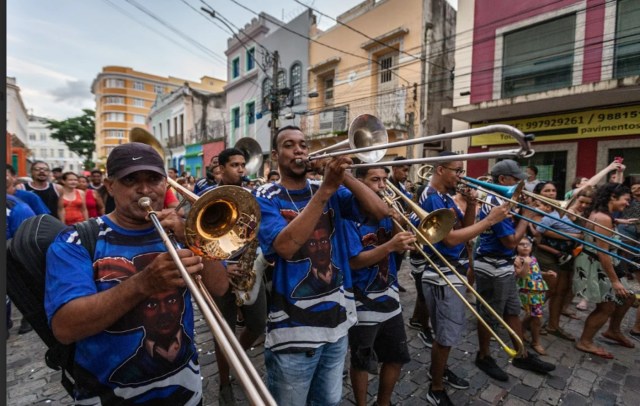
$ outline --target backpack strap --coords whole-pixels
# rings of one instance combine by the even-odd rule
[[[72,397],[74,396],[74,385],[75,387],[74,368],[75,344],[65,345],[60,344],[50,348],[45,355],[45,360],[48,366],[56,370],[61,370],[61,384]],[[95,218],[91,218],[85,221],[77,223],[74,226],[80,238],[82,246],[89,252],[91,260],[94,258],[96,245],[100,230],[100,226]]]
[[[80,238],[81,242],[84,247],[89,253],[92,260],[94,259],[95,249],[100,230],[100,226],[95,218],[91,218],[85,221],[77,223],[74,226],[77,231]]]

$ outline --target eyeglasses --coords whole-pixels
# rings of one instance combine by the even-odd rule
[[[467,171],[461,168],[451,168],[444,166],[443,167],[443,168],[451,170],[455,172],[457,176],[458,175],[462,175]]]
[[[527,247],[531,246],[531,243],[519,243],[518,246]]]
[[[47,168],[39,167],[41,168],[32,168],[32,171],[37,172],[47,172],[51,171]]]

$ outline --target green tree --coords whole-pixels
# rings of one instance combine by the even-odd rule
[[[89,169],[93,168],[94,164],[92,160],[92,155],[95,149],[95,112],[90,109],[83,109],[84,115],[69,118],[61,121],[50,119],[47,120],[47,127],[52,130],[51,137],[64,143],[69,149],[84,158],[84,165],[85,169]]]

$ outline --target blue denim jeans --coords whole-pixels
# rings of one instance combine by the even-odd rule
[[[327,343],[310,352],[294,353],[274,353],[268,349],[264,351],[267,376],[267,386],[279,406],[324,406],[339,405],[342,396],[343,376],[344,363],[348,344],[347,336],[344,336],[334,343]]]

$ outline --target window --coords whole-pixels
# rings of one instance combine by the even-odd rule
[[[133,88],[136,90],[145,90],[144,83],[139,81],[134,81]]]
[[[136,114],[134,115],[133,116],[133,122],[139,124],[144,124],[145,122],[145,117],[144,115],[140,115]]]
[[[105,98],[105,104],[116,104],[121,105],[125,104],[125,100],[124,97],[116,96],[108,96],[106,97]]]
[[[238,129],[240,126],[240,109],[238,107],[231,109],[231,120],[232,130]]]
[[[170,123],[171,125],[170,119],[167,119],[166,122],[167,136],[170,137],[171,137],[171,128]],[[175,131],[174,134],[175,136]]]
[[[180,121],[180,134],[184,134],[184,115],[182,114],[181,113],[179,117]]]
[[[124,88],[125,86],[125,81],[122,79],[106,79],[104,83],[106,88]]]
[[[618,78],[640,74],[640,24],[637,23],[640,21],[640,3],[636,0],[619,0],[617,6],[616,31],[615,56],[614,77]]]
[[[143,99],[135,98],[133,100],[133,105],[136,107],[145,107],[145,103]]]
[[[231,74],[232,79],[234,79],[240,76],[240,61],[239,57],[236,57],[236,58],[232,60],[232,64],[231,69],[232,70]]]
[[[104,121],[119,122],[124,122],[126,121],[124,113],[106,113],[104,116]]]
[[[302,99],[302,65],[299,63],[294,63],[290,70],[290,84],[293,100],[294,105],[300,104]]]
[[[159,135],[160,138],[162,138],[163,134],[162,127],[162,123],[158,123]]]
[[[43,158],[47,158],[48,157],[47,155],[47,151],[48,153],[47,149],[44,149],[44,148],[40,150],[41,157]]]
[[[382,84],[387,83],[392,81],[393,55],[386,55],[378,59],[379,65],[379,83]]]
[[[182,135],[181,131],[180,133],[179,131],[178,122],[178,118],[176,117],[174,117],[174,133],[177,135]]]
[[[255,48],[251,48],[246,51],[246,70],[247,72],[253,70],[255,67]]]
[[[270,78],[265,78],[262,83],[262,111],[266,111],[270,109],[270,104],[271,90],[272,82]]]
[[[39,134],[40,136],[40,141],[47,141],[47,134],[43,132]]]
[[[124,139],[124,130],[107,130],[106,133],[106,138],[111,139]]]
[[[255,123],[255,102],[250,102],[246,104],[246,121],[247,125],[251,125]]]
[[[286,74],[284,70],[280,70],[277,75],[277,89],[281,89],[285,87],[286,87]]]
[[[35,141],[36,139],[36,134],[34,133],[29,133],[29,140],[31,141]]]
[[[160,85],[155,85],[154,87],[154,91],[156,94],[160,94],[164,93],[164,86]]]
[[[574,51],[576,16],[572,14],[504,34],[503,58],[502,97],[511,97],[519,95],[544,91],[572,85],[572,70],[574,58]]]
[[[326,77],[322,79],[323,89],[323,93],[324,101],[325,105],[328,105],[333,104],[334,90],[334,78],[333,74],[330,76]]]
[[[58,149],[58,158],[64,158],[64,149]]]

